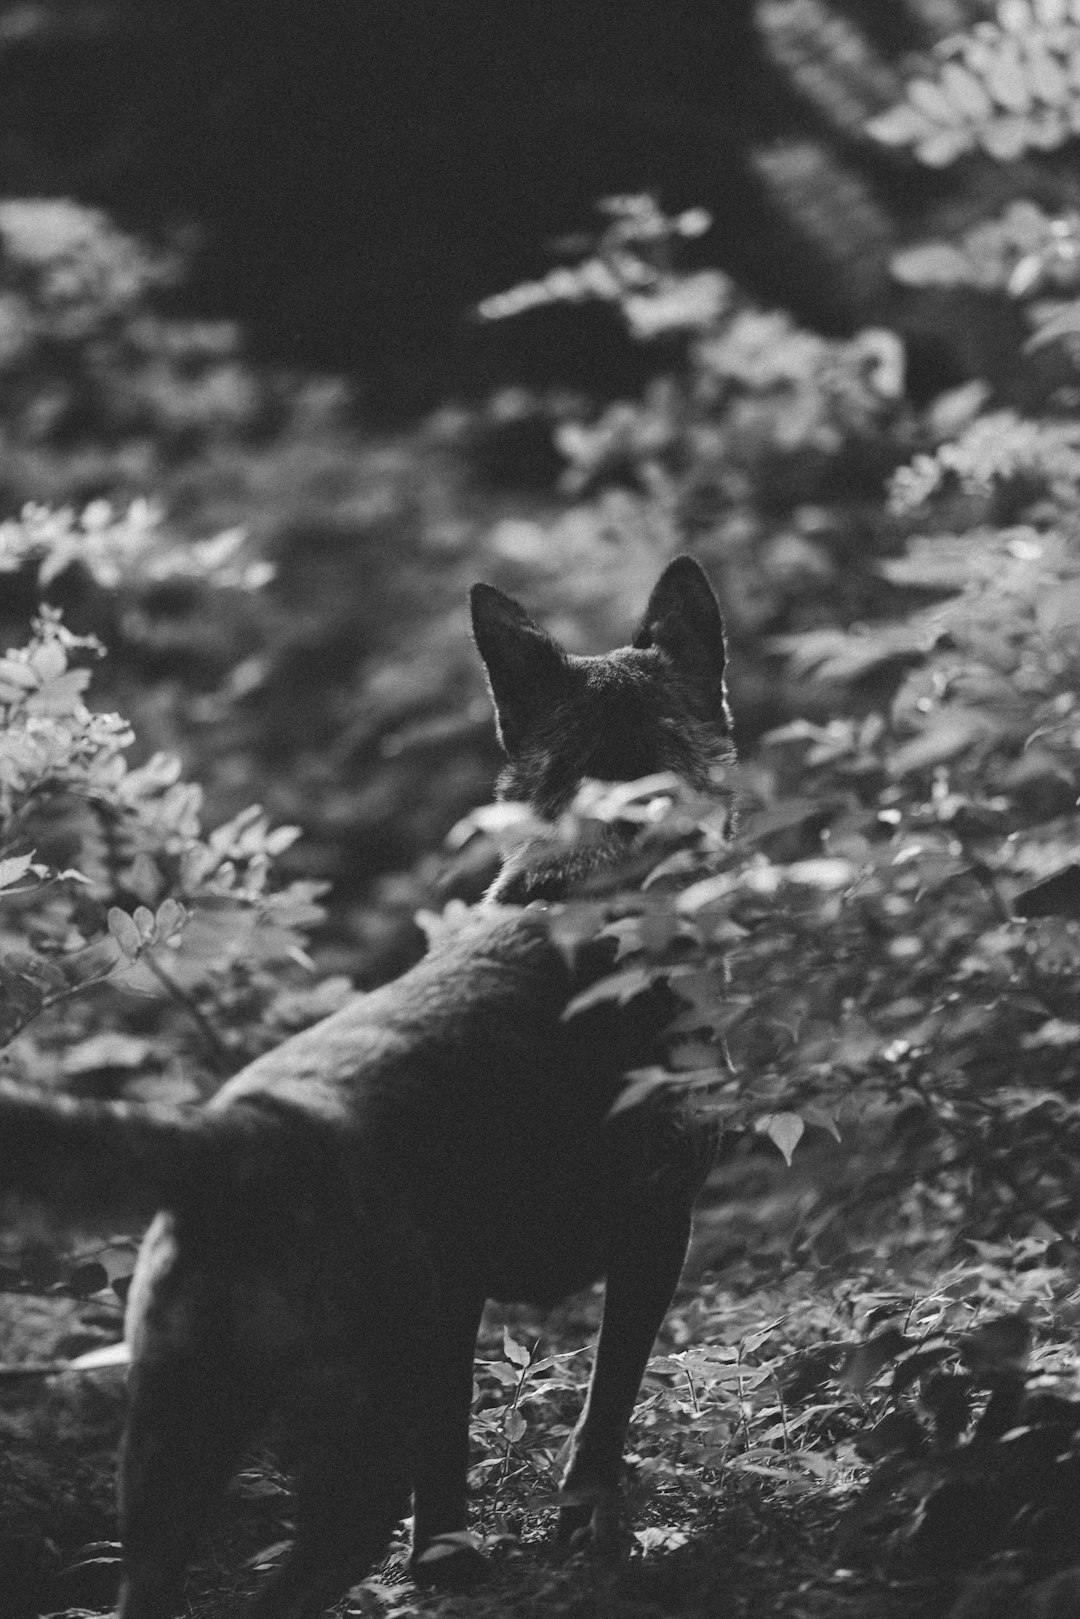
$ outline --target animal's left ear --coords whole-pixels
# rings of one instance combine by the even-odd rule
[[[479,583],[472,587],[470,598],[474,637],[486,669],[489,687],[496,711],[498,734],[508,754],[515,755],[531,729],[549,717],[569,687],[569,671],[565,652],[530,616],[520,604],[491,585]]]
[[[666,654],[682,673],[703,684],[722,702],[726,653],[722,617],[718,601],[702,568],[693,558],[684,555],[674,559],[662,573],[654,588],[632,645],[639,649],[657,648]]]

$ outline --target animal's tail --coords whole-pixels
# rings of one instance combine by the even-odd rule
[[[148,1213],[157,1207],[183,1205],[237,1194],[271,1166],[279,1121],[251,1106],[209,1110],[161,1104],[82,1100],[28,1090],[0,1084],[0,1197],[14,1193],[42,1199],[54,1213],[74,1217]]]

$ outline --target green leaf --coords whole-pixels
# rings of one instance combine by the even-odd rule
[[[155,932],[155,919],[154,914],[147,906],[141,905],[136,907],[132,919],[136,927],[141,943],[145,945],[152,942]]]
[[[994,101],[1011,113],[1024,114],[1031,112],[1034,97],[1018,42],[1002,41],[988,62],[985,77],[986,88]]]
[[[74,1358],[70,1363],[71,1368],[83,1371],[97,1370],[117,1366],[125,1366],[130,1364],[131,1356],[127,1342],[121,1341],[88,1351]]]
[[[648,988],[655,978],[654,970],[641,966],[635,966],[602,978],[571,1000],[562,1013],[562,1020],[566,1021],[596,1005],[609,1001],[624,1004]]]
[[[529,1350],[510,1336],[509,1329],[503,1328],[503,1347],[506,1358],[514,1364],[522,1368],[528,1367],[531,1358]]]
[[[949,61],[942,67],[940,84],[941,88],[963,117],[977,123],[984,121],[992,114],[992,104],[983,84],[976,76],[958,63]]]
[[[975,145],[975,133],[964,128],[947,128],[935,131],[917,144],[915,151],[917,158],[928,167],[935,168],[944,167],[953,162]]]
[[[888,761],[889,774],[897,779],[928,770],[957,758],[969,749],[992,735],[996,727],[989,715],[971,710],[953,708],[938,712],[920,735],[897,750]]]
[[[1027,349],[1034,350],[1057,339],[1072,337],[1080,334],[1080,300],[1074,300],[1043,318],[1037,316],[1037,326],[1025,345]]]
[[[114,906],[109,908],[107,915],[107,922],[110,934],[126,957],[131,961],[136,961],[144,945],[144,939],[134,919],[119,907]]]
[[[1001,162],[1012,162],[1021,156],[1032,142],[1033,125],[1028,118],[1001,116],[980,127],[976,132],[978,141],[990,156]]]
[[[182,930],[187,918],[187,912],[184,906],[171,896],[163,900],[157,909],[154,920],[157,937],[160,942],[165,942],[179,934]]]
[[[0,859],[0,890],[11,888],[33,867],[33,853],[23,856],[17,856]]]
[[[906,94],[909,101],[917,110],[935,123],[947,126],[959,125],[964,116],[963,112],[938,83],[929,79],[916,77],[907,82]]]
[[[940,285],[955,286],[975,283],[977,279],[970,261],[965,253],[946,242],[931,242],[897,252],[890,261],[890,269],[893,276],[902,283],[918,286]]]
[[[764,1135],[774,1143],[790,1167],[794,1151],[805,1130],[803,1118],[798,1114],[790,1112],[780,1112],[761,1116],[755,1121],[755,1130]]]
[[[909,103],[903,102],[868,121],[865,127],[868,134],[874,139],[886,145],[909,145],[926,137],[933,128],[932,121]]]

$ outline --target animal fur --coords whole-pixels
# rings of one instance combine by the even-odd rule
[[[469,1410],[476,1329],[486,1297],[548,1305],[605,1275],[606,1307],[588,1399],[571,1444],[559,1537],[587,1535],[609,1548],[615,1534],[622,1446],[644,1366],[681,1272],[694,1197],[709,1163],[709,1139],[670,1102],[610,1116],[627,1068],[655,1059],[665,1012],[657,1000],[624,1014],[561,1018],[581,983],[549,941],[542,912],[512,906],[562,896],[619,852],[606,841],[569,860],[527,846],[508,861],[487,902],[399,980],[363,997],[249,1065],[201,1109],[79,1101],[0,1088],[0,1189],[33,1193],[67,1209],[109,1210],[119,1197],[158,1210],[145,1237],[129,1297],[130,1401],[119,1475],[125,1566],[120,1619],[169,1619],[177,1612],[185,1569],[207,1518],[249,1441],[272,1412],[282,1419],[295,1472],[298,1529],[290,1557],[253,1600],[251,1619],[314,1619],[377,1560],[412,1498],[416,1576],[461,1584],[483,1571],[479,1552],[438,1539],[465,1529]],[[473,622],[508,758],[499,789],[551,817],[568,804],[583,776],[622,780],[669,769],[700,790],[733,754],[723,683],[724,653],[719,607],[699,566],[684,556],[661,574],[632,645],[598,657],[569,656],[511,599],[483,584],[472,591]]]

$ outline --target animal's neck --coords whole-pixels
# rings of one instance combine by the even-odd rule
[[[569,844],[554,837],[533,836],[506,857],[501,871],[485,898],[488,903],[525,904],[538,900],[557,902],[571,899],[586,886],[592,886],[608,872],[614,874],[623,866],[632,844],[633,829],[614,825],[587,826],[575,842]]]
[[[534,901],[563,902],[580,896],[587,891],[591,896],[634,887],[655,863],[658,855],[635,847],[641,832],[641,823],[585,821],[572,842],[560,837],[554,826],[549,833],[532,834],[505,858],[500,873],[485,896],[485,902],[524,905]],[[736,801],[731,782],[714,784],[717,790],[710,795],[721,818],[710,829],[724,840],[733,837],[736,826]],[[686,841],[699,849],[705,863],[716,842],[689,832]]]

